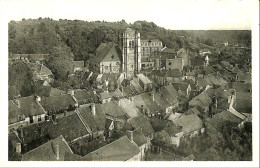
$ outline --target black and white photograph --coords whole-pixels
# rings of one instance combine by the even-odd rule
[[[114,166],[177,167],[216,166],[259,167],[259,17],[259,0],[214,0],[210,1],[200,0],[149,0],[132,1],[104,0],[96,0],[34,1],[30,0],[14,1],[1,1],[1,36],[1,44],[3,48],[1,52],[1,76],[3,76],[1,102],[4,108],[2,112],[1,131],[3,136],[0,141],[2,147],[0,165],[7,166],[84,166]]]

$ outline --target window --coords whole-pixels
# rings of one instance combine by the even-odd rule
[[[116,65],[119,65],[119,62],[116,62]]]
[[[132,48],[134,48],[134,41],[132,41]]]
[[[131,41],[129,41],[129,48],[133,48],[131,46]]]
[[[38,119],[38,121],[41,121],[41,116],[39,114]]]

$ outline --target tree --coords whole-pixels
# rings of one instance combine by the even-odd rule
[[[57,47],[54,47],[46,61],[46,63],[47,67],[51,70],[55,77],[55,79],[62,80],[60,81],[65,81],[68,77],[68,75],[72,73],[73,69],[73,64],[74,56],[71,51],[69,47],[65,46],[61,46]]]
[[[33,75],[31,70],[28,65],[25,62],[21,61],[16,61],[12,64],[9,64],[8,73],[9,77],[8,79],[8,83],[11,87],[12,86],[18,90],[14,91],[17,93],[20,93],[22,97],[29,96],[34,93],[33,81],[32,79]],[[12,95],[8,95],[11,97],[12,97]],[[9,93],[12,94],[14,93]]]

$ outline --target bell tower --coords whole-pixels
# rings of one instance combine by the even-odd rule
[[[140,33],[130,28],[126,28],[128,29],[123,33],[123,61],[122,68],[124,73],[125,71],[125,78],[131,78],[136,74],[140,72],[141,67],[140,44]]]

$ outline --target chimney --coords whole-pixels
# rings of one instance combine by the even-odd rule
[[[91,107],[93,116],[97,115],[96,114],[96,111],[95,104],[94,102]]]
[[[36,96],[36,101],[39,102],[41,101],[41,97],[40,96]]]
[[[16,153],[20,154],[21,152],[21,143],[17,142],[16,145]]]
[[[54,113],[53,112],[52,117],[54,124],[57,124],[56,119],[56,114]]]
[[[14,102],[19,109],[20,107],[20,100],[15,99]]]
[[[129,130],[127,130],[127,136],[132,143],[133,141],[133,131]]]
[[[60,159],[59,154],[59,145],[57,144],[55,145],[53,145],[53,151],[55,155],[57,160],[59,160]]]
[[[74,96],[74,90],[71,90],[71,95]]]

